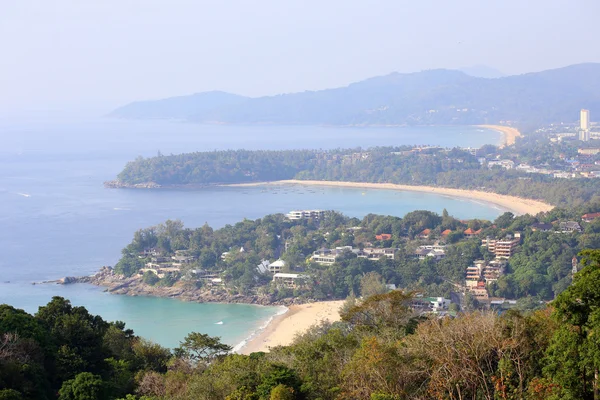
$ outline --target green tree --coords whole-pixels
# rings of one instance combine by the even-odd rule
[[[272,400],[294,400],[295,398],[294,391],[293,389],[282,384],[278,384],[280,385],[275,386],[271,391],[269,399]]]
[[[196,364],[202,362],[209,363],[219,356],[223,356],[231,351],[232,347],[221,342],[219,337],[210,337],[209,335],[196,332],[192,332],[185,337],[184,341],[180,342],[180,346],[174,350],[176,355],[179,357],[184,358]]]
[[[0,389],[0,400],[23,400],[23,397],[21,393],[13,389]]]
[[[108,398],[105,393],[104,385],[101,377],[87,372],[83,372],[78,374],[75,378],[64,382],[59,392],[59,400],[102,400]]]
[[[388,291],[386,287],[385,282],[379,273],[375,272],[370,272],[361,277],[360,282],[360,294],[365,298],[375,295],[379,294],[383,294]]]
[[[547,365],[544,371],[562,390],[561,397],[565,399],[596,399],[600,398],[598,391],[600,363],[600,288],[598,284],[600,280],[600,250],[585,250],[580,253],[583,269],[575,275],[572,285],[557,297],[553,304],[555,309],[554,316],[561,324],[559,328],[553,337],[547,355]]]

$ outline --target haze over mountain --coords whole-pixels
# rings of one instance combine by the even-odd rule
[[[472,66],[459,68],[459,70],[471,76],[485,78],[498,78],[506,76],[505,74],[495,68],[483,65],[476,65]]]
[[[504,121],[524,123],[573,122],[577,120],[579,108],[589,108],[594,116],[600,113],[600,64],[586,63],[557,69],[492,79],[471,76],[461,71],[440,69],[405,74],[397,73],[371,78],[340,88],[252,98],[247,98],[221,92],[210,92],[155,101],[136,102],[115,110],[111,115],[127,118],[177,118],[201,123],[338,125],[463,124],[498,123]]]

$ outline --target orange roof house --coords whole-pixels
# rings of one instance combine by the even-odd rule
[[[595,212],[597,213],[589,213],[585,214],[582,216],[582,220],[585,222],[591,222],[595,219],[600,217],[600,212]]]
[[[376,240],[380,240],[381,241],[385,240],[389,240],[393,237],[392,236],[391,234],[384,234],[386,233],[382,234],[376,235]]]
[[[418,236],[421,238],[427,238],[429,237],[431,233],[431,229],[424,229]]]
[[[468,237],[476,236],[482,232],[482,229],[475,231],[473,229],[469,228],[468,229],[464,231],[464,235]]]
[[[449,229],[444,230],[441,234],[444,237],[448,236],[452,231]]]

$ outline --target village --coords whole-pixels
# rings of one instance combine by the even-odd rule
[[[299,238],[291,237],[284,241],[279,256],[271,259],[263,258],[255,267],[253,274],[256,285],[252,292],[258,295],[273,291],[294,297],[301,297],[315,288],[324,272],[337,265],[346,265],[351,259],[366,260],[371,265],[389,262],[406,262],[427,265],[443,262],[449,252],[458,244],[475,241],[480,249],[477,253],[481,257],[462,264],[462,280],[443,278],[452,288],[447,298],[428,291],[420,291],[418,285],[404,287],[393,280],[387,281],[382,278],[381,287],[382,292],[393,290],[415,290],[415,307],[424,312],[451,314],[464,307],[467,302],[472,301],[484,308],[510,308],[516,304],[516,299],[491,295],[489,288],[511,270],[511,258],[519,251],[524,235],[540,232],[561,235],[581,234],[582,225],[600,221],[600,212],[582,214],[579,220],[557,220],[552,223],[542,222],[532,222],[524,231],[505,232],[493,224],[477,221],[454,221],[455,229],[442,229],[441,225],[419,231],[411,237],[406,232],[400,235],[389,232],[370,232],[364,225],[341,227],[340,237],[353,238],[351,243],[331,247],[321,246],[306,255],[302,262],[290,263],[285,256]],[[214,265],[209,268],[199,268],[198,255],[189,250],[181,249],[168,254],[155,247],[142,250],[136,257],[145,262],[135,275],[145,283],[151,285],[161,282],[166,286],[195,283],[193,287],[214,293],[235,291],[237,286],[228,270],[239,260],[256,259],[256,250],[239,245],[232,246],[220,254]],[[289,223],[301,225],[312,224],[316,233],[326,238],[333,234],[329,231],[323,232],[321,222],[326,220],[331,212],[322,210],[293,210],[283,218]],[[573,274],[579,269],[577,259],[573,258],[570,267]]]

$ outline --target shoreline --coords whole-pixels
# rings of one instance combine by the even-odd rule
[[[288,308],[287,312],[276,315],[261,329],[247,339],[245,344],[239,346],[237,353],[246,355],[256,352],[268,352],[270,347],[283,346],[291,344],[297,335],[305,333],[310,327],[324,321],[334,322],[340,320],[339,310],[345,300],[336,300],[334,301],[329,301],[309,303],[298,305],[293,305]]]
[[[319,186],[342,187],[365,189],[377,189],[407,191],[429,193],[459,198],[465,198],[471,200],[477,200],[498,206],[517,215],[529,214],[534,215],[540,212],[546,212],[552,210],[554,206],[541,201],[483,191],[447,188],[428,186],[419,186],[385,183],[378,183],[356,182],[304,180],[283,180],[280,181],[249,183],[223,185],[221,186],[238,187],[267,186],[280,185],[296,185]]]
[[[485,129],[494,130],[499,132],[503,135],[504,141],[503,139],[503,144],[500,145],[501,148],[508,146],[514,145],[517,137],[522,137],[520,131],[513,127],[501,125],[475,125],[477,127]]]

